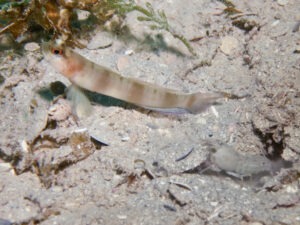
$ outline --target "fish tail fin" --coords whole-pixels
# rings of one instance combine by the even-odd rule
[[[215,103],[218,99],[226,97],[226,95],[223,95],[225,94],[220,92],[214,93],[202,93],[198,92],[190,95],[187,100],[186,105],[184,108],[188,111],[193,114],[200,113],[204,111],[209,107]]]

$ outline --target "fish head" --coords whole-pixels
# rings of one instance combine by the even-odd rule
[[[73,51],[69,48],[63,43],[59,41],[49,41],[51,42],[46,42],[42,44],[42,51],[45,58],[58,72],[62,74],[68,78],[72,78],[72,77],[77,74],[75,73],[82,68],[82,63],[77,60],[76,61],[76,57],[73,57]]]

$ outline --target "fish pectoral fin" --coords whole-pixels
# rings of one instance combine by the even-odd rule
[[[66,94],[68,99],[71,101],[73,110],[76,115],[80,118],[88,116],[91,114],[92,110],[91,102],[90,101],[81,88],[73,84],[68,89]]]

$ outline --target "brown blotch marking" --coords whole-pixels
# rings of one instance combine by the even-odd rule
[[[132,103],[141,104],[139,105],[144,105],[147,101],[148,96],[145,96],[145,92],[144,92],[147,87],[143,84],[132,80],[127,81],[131,83],[132,83],[128,94],[127,95],[127,96]]]
[[[111,78],[110,74],[111,72],[107,70],[102,70],[101,73],[97,74],[95,74],[89,79],[93,79],[94,80],[93,85],[91,88],[93,91],[100,92],[100,93],[105,92],[106,89],[109,88],[109,87],[111,83]],[[97,71],[96,69],[95,71]]]
[[[180,97],[176,94],[168,92],[165,92],[163,97],[161,103],[160,107],[171,107],[169,108],[178,107],[179,105],[179,101],[178,103],[179,98],[177,97]]]
[[[192,95],[188,96],[188,99],[186,105],[187,108],[192,108],[193,105],[197,99],[196,95],[194,94],[190,94]]]

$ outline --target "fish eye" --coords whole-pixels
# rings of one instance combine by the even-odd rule
[[[61,49],[52,49],[52,53],[55,55],[63,55],[63,50]]]

